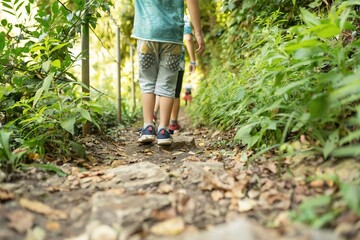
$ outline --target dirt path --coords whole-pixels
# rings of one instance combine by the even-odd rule
[[[154,144],[139,146],[136,142],[137,136],[137,128],[120,130],[111,137],[90,136],[81,140],[87,148],[87,159],[77,159],[70,161],[60,157],[53,160],[68,175],[62,177],[34,168],[0,185],[0,239],[77,239],[81,240],[92,239],[202,239],[210,240],[225,239],[233,240],[272,239],[340,239],[339,231],[354,239],[359,232],[359,219],[348,212],[344,212],[344,220],[332,228],[343,227],[336,232],[311,230],[305,227],[291,223],[288,217],[289,210],[296,206],[306,197],[321,193],[335,191],[335,186],[325,182],[304,181],[309,173],[319,170],[323,160],[309,157],[311,165],[293,169],[293,174],[289,173],[288,163],[284,161],[281,166],[280,176],[275,161],[269,156],[262,156],[247,167],[247,157],[253,154],[233,146],[226,146],[227,136],[219,132],[214,132],[207,129],[189,129],[186,117],[181,122],[185,129],[175,135],[172,147],[161,148]],[[348,229],[348,224],[354,228]]]

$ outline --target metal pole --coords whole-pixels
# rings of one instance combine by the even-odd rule
[[[121,109],[121,50],[120,33],[120,29],[121,28],[117,27],[116,35],[117,39],[117,95],[118,117],[118,122],[121,122],[122,118]]]
[[[89,60],[90,56],[89,45],[89,15],[88,10],[85,14],[84,20],[82,26],[81,46],[82,50],[83,57],[82,58],[82,82],[86,87],[82,87],[83,94],[84,92],[87,96],[89,94],[90,78],[90,67]],[[89,122],[87,122],[83,124],[83,135],[89,134],[90,132],[90,126]],[[85,8],[87,8],[88,2],[88,0],[85,0]],[[85,100],[89,100],[89,96],[88,96],[83,99]]]
[[[134,60],[133,45],[130,45],[130,51],[131,67],[131,73],[132,91],[133,108],[133,112],[135,112],[136,104],[135,89],[134,72]]]

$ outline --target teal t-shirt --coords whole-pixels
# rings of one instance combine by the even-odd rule
[[[139,39],[152,41],[174,43],[179,44],[183,44],[184,22],[183,20],[184,16],[184,0],[135,0],[135,10],[134,27],[132,37]]]

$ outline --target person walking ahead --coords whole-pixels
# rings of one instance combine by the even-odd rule
[[[169,145],[173,142],[168,127],[173,102],[181,55],[181,47],[183,43],[184,15],[184,1],[180,0],[135,0],[135,10],[134,27],[132,37],[137,39],[137,47],[139,62],[139,81],[142,94],[143,122],[144,122],[138,143],[151,143],[157,140],[158,145]],[[200,55],[204,52],[205,46],[201,28],[199,7],[198,0],[187,0],[187,6],[193,23],[195,35],[198,45],[196,51]],[[156,133],[152,121],[156,95],[160,96],[160,123]]]

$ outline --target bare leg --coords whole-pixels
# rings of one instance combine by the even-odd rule
[[[180,98],[175,98],[173,104],[171,115],[171,120],[177,121],[178,119],[179,110],[180,106]]]
[[[162,128],[168,128],[170,119],[171,112],[173,104],[173,98],[166,97],[162,96],[160,96],[160,123],[159,127]]]
[[[156,114],[159,110],[160,102],[160,96],[156,95],[156,99],[155,104],[154,111]]]
[[[143,114],[143,118],[144,124],[152,124],[154,105],[155,107],[155,95],[151,93],[145,93],[143,94],[142,95],[142,102]]]

